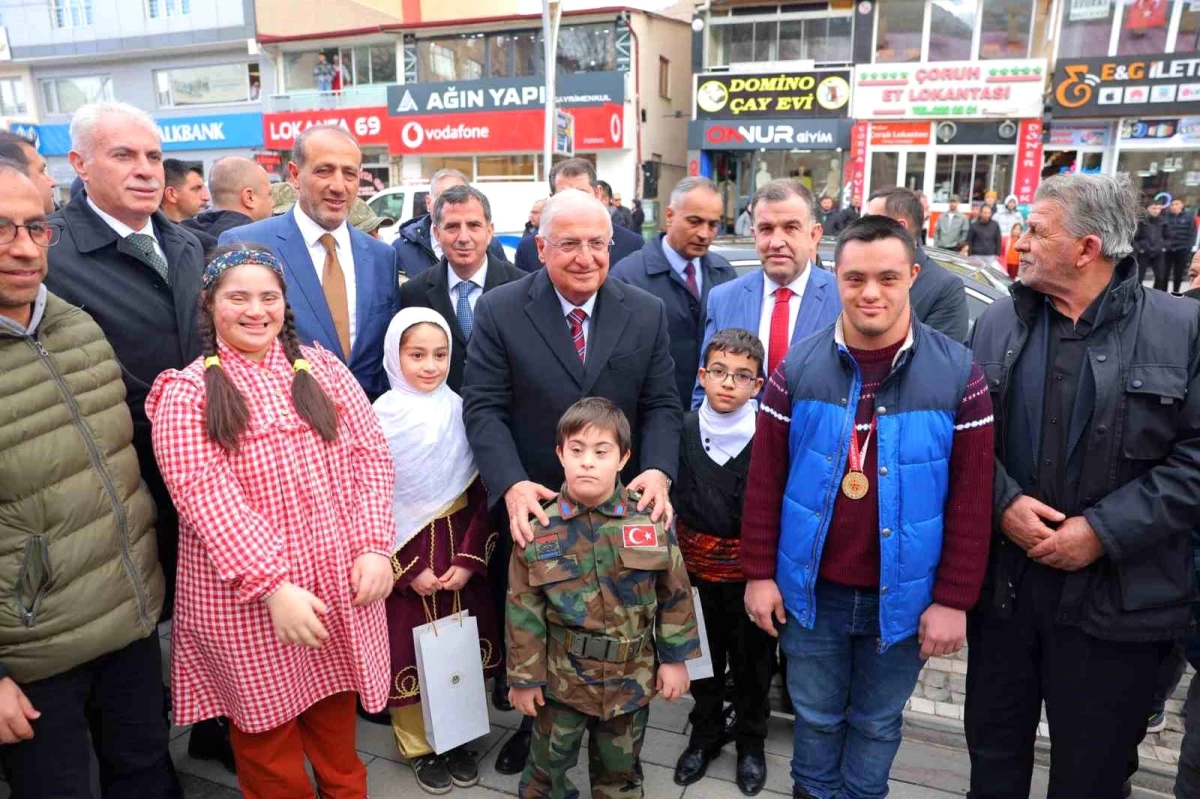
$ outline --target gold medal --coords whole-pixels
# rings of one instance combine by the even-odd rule
[[[869,490],[869,483],[868,479],[864,473],[860,471],[848,471],[842,480],[841,487],[843,493],[848,499],[857,500],[861,499],[867,495]]]

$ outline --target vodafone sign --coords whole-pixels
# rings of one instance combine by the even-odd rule
[[[289,150],[300,133],[316,124],[335,124],[353,134],[362,145],[387,146],[390,154],[475,154],[537,151],[540,147],[544,110],[536,109],[429,114],[414,116],[389,116],[385,107],[357,109],[264,114],[264,135],[266,149]],[[575,147],[578,152],[624,148],[624,105],[616,103],[607,103],[599,106],[574,108],[575,124]]]

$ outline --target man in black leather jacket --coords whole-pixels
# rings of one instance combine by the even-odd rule
[[[1063,175],[1049,178],[1040,186],[1020,250],[1020,282],[978,319],[971,339],[976,359],[986,373],[996,415],[996,467],[992,553],[983,595],[969,620],[965,725],[972,763],[971,794],[975,798],[1028,796],[1037,724],[1043,699],[1052,725],[1051,797],[1119,798],[1128,770],[1124,753],[1134,751],[1146,726],[1156,670],[1177,637],[1187,634],[1194,581],[1189,534],[1200,514],[1200,304],[1142,288],[1131,252],[1138,211],[1136,194],[1126,177]]]

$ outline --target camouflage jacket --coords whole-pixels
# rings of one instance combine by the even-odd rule
[[[564,486],[556,502],[546,505],[549,527],[535,523],[535,541],[522,550],[514,548],[510,563],[506,626],[509,681],[515,687],[545,686],[545,695],[588,715],[606,719],[635,711],[648,703],[655,693],[656,663],[679,663],[701,655],[689,579],[673,532],[636,510],[636,501],[621,484],[605,503],[590,510],[569,500]]]

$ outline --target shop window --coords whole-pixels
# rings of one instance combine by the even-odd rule
[[[1118,173],[1127,173],[1133,184],[1140,190],[1144,206],[1164,192],[1172,199],[1182,199],[1187,207],[1196,208],[1200,203],[1200,153],[1165,153],[1160,150],[1127,150],[1120,153],[1117,166]],[[1160,201],[1167,201],[1160,197]]]
[[[1029,0],[983,0],[981,25],[979,59],[1008,59],[1025,58],[1029,56],[1030,25],[1035,9]]]
[[[1184,8],[1181,14],[1174,51],[1182,53],[1200,52],[1200,8],[1193,10],[1189,3]]]
[[[926,154],[922,152],[909,152],[907,156],[903,183],[903,187],[914,191],[923,190],[926,159]]]
[[[0,114],[6,116],[25,115],[28,111],[25,95],[25,87],[23,79],[18,78],[0,80]]]
[[[1117,55],[1157,55],[1165,52],[1168,28],[1173,4],[1162,0],[1132,0],[1125,6],[1118,41]]]
[[[871,164],[869,192],[874,192],[881,189],[895,186],[897,182],[900,154],[896,152],[874,151],[871,157]]]
[[[952,194],[957,194],[963,202],[969,202],[974,205],[982,204],[987,191],[995,191],[1000,201],[1011,192],[1014,156],[1010,154],[999,155],[941,154],[936,157],[935,168],[934,202],[946,203]]]
[[[928,57],[928,61],[967,60],[971,59],[971,49],[977,4],[972,0],[934,0],[931,5],[930,31]]]
[[[457,169],[467,176],[468,180],[475,180],[473,158],[469,156],[450,156],[448,157],[421,157],[421,164],[422,177],[427,181],[438,171],[442,169]]]
[[[480,156],[476,157],[475,180],[482,182],[493,180],[527,180],[532,181],[536,179],[538,155],[497,155],[495,156]]]
[[[926,0],[890,0],[876,5],[877,21],[875,62],[916,62],[921,60],[922,41]]]
[[[153,75],[158,107],[163,108],[216,104],[247,102],[257,98],[257,88],[260,84],[259,64],[233,63],[154,71]]]
[[[112,101],[114,97],[111,79],[108,75],[51,79],[40,83],[46,114],[72,114],[86,104],[104,101]]]
[[[1064,4],[1059,32],[1058,58],[1075,58],[1108,54],[1113,21],[1113,3],[1109,0],[1070,0]]]
[[[584,72],[613,71],[616,67],[615,25],[609,23],[564,26],[559,32],[556,60],[558,70],[565,73]]]

